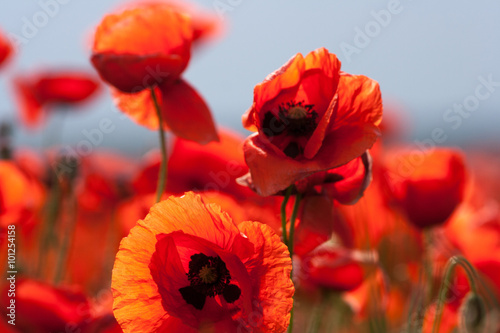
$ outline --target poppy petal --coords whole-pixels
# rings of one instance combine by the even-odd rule
[[[39,124],[44,115],[42,111],[42,104],[37,98],[33,90],[30,85],[25,79],[17,78],[13,82],[19,106],[20,115],[23,123],[29,127],[33,127]]]
[[[151,95],[151,91],[148,89],[133,93],[125,93],[117,89],[112,87],[111,92],[114,102],[120,110],[129,116],[132,120],[141,125],[146,127],[151,130],[157,130],[159,125],[155,107]],[[158,87],[153,88],[158,101],[161,105],[161,95]],[[168,131],[168,126],[164,123],[164,129]]]
[[[371,168],[372,160],[368,150],[361,157],[357,158],[346,164],[337,168],[327,171],[330,173],[341,175],[342,179],[338,181],[324,185],[325,192],[329,194],[334,199],[343,204],[354,204],[362,197],[364,192],[370,183],[372,178]]]
[[[342,72],[340,74],[338,90],[339,91],[338,100],[339,106],[332,122],[332,129],[337,129],[341,127],[345,124],[350,124],[356,127],[362,127],[359,125],[364,125],[370,127],[378,127],[382,120],[382,102],[379,84],[374,80],[362,75],[353,75]],[[379,135],[377,128],[377,136]]]
[[[184,81],[179,79],[175,84],[167,86],[161,86],[160,89],[162,98],[161,109],[166,122],[174,134],[185,139],[195,141],[201,144],[205,144],[212,141],[219,141],[218,135],[209,108],[203,99],[197,92],[197,91]]]
[[[322,148],[318,155],[318,159],[298,161],[294,159],[282,156],[277,152],[261,141],[259,134],[254,134],[245,141],[244,148],[245,158],[252,177],[252,182],[256,190],[260,195],[265,196],[273,195],[285,189],[290,185],[316,172],[331,169],[337,167],[346,163],[363,153],[360,146],[352,151],[345,150],[332,152],[330,151],[324,152]],[[286,163],[283,162],[286,158]]]
[[[241,231],[255,247],[260,250],[245,263],[250,276],[258,282],[259,288],[257,297],[261,300],[266,300],[266,302],[257,303],[260,310],[255,309],[253,315],[252,321],[261,322],[265,332],[284,332],[288,326],[290,321],[290,314],[293,304],[293,297],[295,289],[292,281],[290,277],[291,271],[291,259],[286,245],[282,242],[277,234],[268,226],[264,224],[253,222],[242,222],[237,226]]]
[[[117,54],[110,52],[93,54],[91,59],[93,66],[99,69],[99,74],[102,79],[121,91],[127,93],[136,93],[146,89],[178,78],[187,65],[187,62],[180,55],[147,55],[143,56],[123,54]]]
[[[4,62],[6,62],[8,58],[9,58],[13,51],[11,44],[3,35],[0,30],[0,65],[1,67]]]

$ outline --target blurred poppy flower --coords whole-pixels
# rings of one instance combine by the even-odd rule
[[[198,329],[219,332],[234,332],[238,330],[277,332],[283,332],[288,325],[294,290],[290,277],[291,261],[286,247],[267,225],[254,222],[244,222],[237,225],[215,204],[204,204],[198,195],[189,192],[179,198],[172,197],[153,206],[147,217],[133,228],[128,236],[122,240],[113,271],[112,285],[114,300],[114,313],[124,332],[155,331],[177,331],[190,332]]]
[[[204,144],[218,139],[213,120],[209,108],[198,92],[180,77],[189,62],[192,42],[195,38],[193,24],[188,14],[167,3],[159,2],[145,2],[135,4],[119,14],[112,14],[105,17],[96,30],[93,49],[92,62],[102,78],[116,89],[112,89],[113,96],[118,107],[138,123],[151,129],[158,129],[159,123],[150,89],[153,89],[162,114],[164,128],[169,129],[177,136]],[[203,37],[203,32],[198,31],[197,39]]]
[[[87,212],[112,209],[118,202],[132,194],[131,183],[132,175],[136,172],[137,164],[132,160],[113,152],[98,151],[88,156],[82,158],[80,162],[80,176],[76,184],[76,192],[78,197],[79,205]]]
[[[44,202],[45,195],[45,191],[40,182],[26,174],[12,161],[0,160],[0,228],[6,228],[8,225],[21,223],[26,224],[33,222],[33,220],[41,209]]]
[[[120,13],[107,15],[98,26],[95,33],[93,48],[92,62],[103,80],[120,90],[128,93],[137,92],[166,82],[175,82],[186,67],[189,61],[193,35],[190,18],[182,13],[176,11],[169,5],[158,3],[138,3]]]
[[[88,325],[82,333],[123,333],[123,331],[116,320],[112,313],[104,315],[92,319],[91,323]]]
[[[326,195],[316,195],[314,196],[308,196],[303,199],[301,208],[298,214],[298,221],[296,224],[296,231],[294,241],[294,253],[302,257],[306,255],[322,244],[333,238],[344,247],[349,248],[353,248],[353,232],[341,214],[337,204],[333,203],[330,197]]]
[[[9,58],[13,51],[11,44],[2,33],[0,30],[0,66]]]
[[[463,156],[459,151],[445,148],[436,148],[429,152],[413,151],[397,151],[389,155],[386,174],[385,178],[393,194],[395,203],[401,208],[413,225],[421,229],[442,224],[448,219],[463,199],[467,175]]]
[[[75,331],[80,330],[84,327],[90,319],[90,308],[88,300],[84,294],[77,290],[65,288],[57,288],[50,285],[33,280],[25,279],[18,279],[16,282],[15,299],[15,328],[21,332],[45,333],[48,332],[66,332],[69,328]],[[9,319],[4,315],[9,313],[10,298],[8,296],[8,285],[3,290],[1,299],[3,316],[2,320]]]
[[[366,275],[361,284],[355,289],[344,292],[342,296],[343,300],[351,307],[355,314],[355,320],[369,320],[375,316],[376,316],[375,311],[387,311],[388,301],[389,296],[388,291],[390,287],[382,269],[378,268],[372,269],[366,273]],[[373,253],[371,260],[373,265]]]
[[[34,126],[38,124],[43,116],[42,111],[44,107],[72,105],[85,101],[95,93],[99,86],[98,82],[90,75],[84,72],[68,71],[48,71],[37,74],[26,76],[20,76],[14,79],[14,85],[17,95],[22,118],[25,124],[29,126]]]
[[[365,274],[360,261],[355,259],[354,251],[339,247],[334,246],[329,242],[325,242],[312,251],[301,257],[300,274],[304,282],[319,287],[341,292],[352,290],[360,286],[364,279]]]
[[[316,172],[328,170],[342,165],[361,155],[374,144],[379,135],[379,129],[382,113],[382,102],[378,83],[371,79],[361,75],[352,75],[340,71],[340,63],[334,54],[329,53],[325,48],[320,48],[304,57],[299,53],[254,88],[254,105],[243,115],[243,124],[246,129],[259,132],[246,139],[244,148],[245,158],[250,170],[252,181],[258,193],[264,196],[271,195],[285,189],[291,184]]]
[[[248,171],[241,148],[243,140],[239,135],[224,129],[220,134],[220,142],[212,142],[204,146],[178,137],[174,142],[168,162],[168,175],[166,191],[172,194],[179,194],[189,191],[215,191],[229,194],[240,200],[256,196],[251,190],[236,183],[236,178],[243,175]],[[134,182],[134,188],[138,194],[152,193],[156,192],[156,183],[161,161],[161,155],[155,153],[146,157],[142,168],[136,176]]]

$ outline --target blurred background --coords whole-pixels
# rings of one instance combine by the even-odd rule
[[[440,145],[483,146],[494,148],[500,137],[500,19],[500,2],[386,0],[382,1],[214,0],[192,1],[207,10],[215,12],[226,27],[222,35],[196,51],[184,76],[204,97],[210,106],[217,124],[244,133],[240,118],[253,101],[253,87],[297,52],[306,53],[323,46],[338,56],[345,72],[367,75],[380,83],[386,109],[384,116],[388,121],[397,121],[408,141],[430,141],[436,128],[442,134]],[[84,138],[82,131],[98,128],[100,119],[109,118],[116,126],[113,132],[104,136],[102,147],[114,147],[134,156],[158,145],[157,134],[137,125],[119,113],[113,104],[107,87],[103,85],[98,97],[81,107],[70,117],[53,116],[37,129],[24,129],[20,123],[10,80],[17,74],[43,69],[79,68],[97,74],[90,65],[90,47],[94,28],[105,15],[127,1],[115,0],[88,1],[80,0],[39,0],[33,1],[10,1],[3,4],[0,13],[0,28],[18,47],[16,53],[0,72],[0,120],[17,123],[14,139],[15,146],[42,147],[43,137],[48,132],[59,131],[59,138],[67,144],[75,144]]]

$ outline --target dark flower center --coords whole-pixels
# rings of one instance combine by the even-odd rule
[[[307,137],[311,135],[317,127],[318,119],[318,113],[313,109],[315,105],[309,104],[304,104],[304,101],[295,102],[295,101],[280,104],[277,117],[270,111],[266,112],[262,124],[262,130],[267,137],[273,137],[283,134],[283,133],[294,138]],[[302,148],[296,141],[291,141],[283,151],[288,157],[295,158],[302,152]]]
[[[312,134],[317,126],[317,120],[318,116],[317,112],[313,110],[314,105],[310,104],[304,104],[304,101],[297,102],[293,101],[279,105],[278,118],[270,111],[266,112],[262,124],[262,128],[265,134],[269,137],[281,134],[285,132],[293,137],[308,136]]]
[[[202,253],[198,253],[191,256],[189,264],[189,271],[187,274],[190,285],[179,289],[179,291],[186,302],[192,305],[199,310],[203,309],[205,303],[206,297],[214,297],[217,295],[222,295],[226,302],[231,303],[239,299],[241,292],[240,288],[234,284],[230,284],[231,277],[230,273],[225,264],[218,256],[207,256]]]
[[[294,101],[279,105],[279,117],[283,124],[285,124],[287,133],[295,137],[312,135],[317,125],[317,119],[318,115],[316,111],[313,110],[314,105],[308,104],[304,105],[303,101],[296,103]]]

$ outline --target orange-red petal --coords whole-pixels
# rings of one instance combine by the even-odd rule
[[[94,40],[92,62],[103,79],[118,89],[128,93],[135,92],[169,81],[174,81],[186,67],[189,61],[192,38],[191,20],[187,16],[174,10],[171,6],[163,3],[143,3],[128,9],[118,14],[111,14],[105,17],[97,28]]]
[[[248,323],[250,327],[256,331],[261,328],[263,332],[271,332],[276,333],[285,331],[290,321],[290,314],[293,304],[293,297],[295,290],[294,286],[290,278],[291,270],[291,260],[287,248],[269,226],[260,223],[252,222],[244,222],[237,225],[240,230],[254,246],[256,250],[256,254],[249,260],[245,264],[249,270],[249,274],[254,281],[254,292],[257,296],[254,300],[254,312],[253,316]]]

